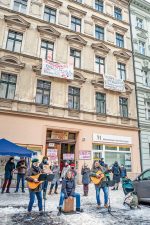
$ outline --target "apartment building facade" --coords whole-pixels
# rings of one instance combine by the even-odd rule
[[[120,164],[124,164],[132,177],[140,171],[140,162],[136,103],[130,28],[129,19],[128,0],[103,1],[99,0],[76,1],[70,0],[63,1],[53,0],[40,0],[36,1],[32,0],[1,0],[0,11],[0,25],[1,29],[0,42],[0,122],[0,136],[37,151],[41,155],[48,154],[51,158],[55,159],[56,151],[59,162],[66,160],[73,161],[76,165],[76,169],[80,170],[86,160],[90,167],[94,160],[103,157],[110,166],[117,159]],[[50,60],[59,66],[73,63],[74,67],[74,76],[73,80],[60,78],[53,76],[47,76],[42,73],[42,65],[44,59]],[[119,84],[124,85],[124,90],[119,89]]]
[[[142,169],[144,170],[150,167],[150,33],[149,29],[150,25],[150,3],[147,1],[143,0],[141,1],[137,0],[133,0],[130,7],[131,9],[131,20],[132,26],[133,42],[134,50],[135,72],[136,76],[137,96],[138,111],[139,123],[140,133],[141,151],[142,165]]]

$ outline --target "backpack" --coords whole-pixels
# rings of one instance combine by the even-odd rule
[[[114,171],[114,175],[120,175],[120,170],[119,166],[114,166],[113,171]]]
[[[125,198],[123,205],[124,203],[124,205],[127,204],[131,209],[140,208],[138,202],[138,198],[136,193],[135,192],[131,192],[127,194]]]

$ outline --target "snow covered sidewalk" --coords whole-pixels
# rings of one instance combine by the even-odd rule
[[[112,215],[108,214],[107,209],[101,208],[103,209],[97,209],[96,206],[95,192],[94,185],[91,183],[90,188],[89,197],[83,197],[82,186],[77,186],[76,191],[81,194],[81,205],[85,212],[79,214],[75,214],[67,215],[62,214],[59,219],[65,221],[65,225],[121,225],[119,224],[126,225],[150,225],[150,208],[147,206],[141,206],[141,210],[137,209],[138,210],[131,210],[127,207],[123,206],[124,195],[122,190],[114,191],[110,190],[110,194],[112,211]],[[22,215],[22,213],[26,213],[27,209],[28,201],[28,192],[27,189],[25,194],[19,193],[4,194],[0,195],[0,225],[5,225],[9,224],[13,225],[11,218],[14,214],[18,215],[18,214]],[[59,200],[59,195],[54,195],[47,196],[46,207],[46,211],[48,212],[52,211],[53,217],[57,217],[57,212],[58,212],[57,208]],[[33,208],[33,211],[38,211],[37,206]],[[101,199],[103,203],[103,192],[101,192]],[[18,225],[22,225],[19,222]],[[49,225],[46,222],[45,225]]]

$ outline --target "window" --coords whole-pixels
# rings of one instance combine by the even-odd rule
[[[112,150],[110,151],[114,150],[112,151],[117,151],[117,146],[113,146],[107,145],[105,146],[105,150]]]
[[[143,20],[139,18],[136,18],[137,27],[142,29],[143,27]]]
[[[14,10],[22,13],[26,13],[27,5],[28,0],[15,0],[14,3],[14,7],[13,8]]]
[[[82,3],[82,0],[75,0],[76,2],[81,3]]]
[[[45,7],[44,14],[44,20],[49,22],[52,23],[56,23],[56,10],[54,9],[50,9],[52,8]]]
[[[104,40],[104,28],[96,25],[95,28],[95,37],[100,40]]]
[[[46,81],[38,80],[37,79],[37,84],[36,99],[36,103],[47,105],[49,105],[50,99],[50,95],[51,83]]]
[[[73,59],[74,67],[79,68],[81,67],[81,51],[76,50],[74,49],[70,49],[70,56],[72,61]]]
[[[130,151],[130,147],[119,147],[119,151]]]
[[[125,64],[119,63],[118,63],[118,74],[120,79],[125,80],[126,80],[126,69]]]
[[[81,19],[77,18],[72,16],[71,19],[71,29],[76,32],[81,32]]]
[[[79,110],[80,108],[80,89],[75,87],[69,87],[68,96],[68,107],[71,109]]]
[[[93,150],[103,150],[103,145],[97,144],[93,144]]]
[[[150,170],[149,170],[145,172],[140,176],[140,180],[150,180]]]
[[[116,33],[116,45],[119,47],[123,48],[124,46],[124,39],[123,35]]]
[[[0,85],[0,98],[13,99],[14,99],[15,95],[16,86],[17,76],[12,74],[4,73],[1,74]]]
[[[120,8],[116,7],[114,9],[114,15],[117,20],[122,20],[122,10]]]
[[[96,93],[96,112],[102,114],[106,114],[106,95],[102,93]]]
[[[95,0],[95,9],[100,12],[103,12],[103,1],[101,0]]]
[[[146,86],[150,86],[150,79],[149,75],[147,71],[143,71],[143,77],[144,85]]]
[[[51,58],[52,61],[53,59],[53,55],[54,47],[54,43],[49,42],[44,40],[42,40],[41,45],[41,58],[46,59]]]
[[[121,117],[128,117],[128,100],[129,99],[125,98],[120,97],[119,99],[120,109],[120,113]]]
[[[150,120],[150,102],[145,102],[145,107],[146,119],[149,120]]]
[[[139,53],[145,55],[145,42],[139,41]]]
[[[105,59],[98,56],[97,55],[95,61],[96,71],[97,73],[104,74],[105,72]]]
[[[14,52],[20,52],[21,50],[22,41],[23,35],[20,33],[13,31],[10,30],[8,34],[6,49],[7,49]]]

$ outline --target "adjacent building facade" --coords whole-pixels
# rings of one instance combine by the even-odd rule
[[[52,0],[40,0],[36,1],[32,0],[1,0],[0,7],[0,28],[1,26],[0,44],[0,138],[5,138],[34,150],[43,155],[48,154],[51,159],[55,159],[56,151],[60,164],[64,160],[74,161],[79,172],[86,159],[90,167],[94,160],[104,156],[105,161],[110,165],[116,160],[121,164],[125,164],[130,175],[133,176],[140,172],[140,163],[138,129],[133,64],[128,4],[128,0],[104,1],[98,0],[78,1],[68,0],[64,1]],[[59,70],[63,64],[73,63],[74,67],[74,79],[72,80],[43,75],[41,70],[42,66],[42,59],[47,59],[53,61]],[[107,84],[114,85],[114,90],[105,86],[105,78],[110,75],[114,78],[107,80]],[[125,84],[124,92],[118,89],[120,79]]]
[[[136,81],[137,91],[138,109],[139,125],[140,131],[141,147],[142,169],[146,169],[150,167],[150,28],[149,30],[150,24],[150,4],[148,1],[142,0],[143,1],[137,0],[133,0],[131,3],[131,15],[132,31],[133,37],[134,53],[135,67]]]

